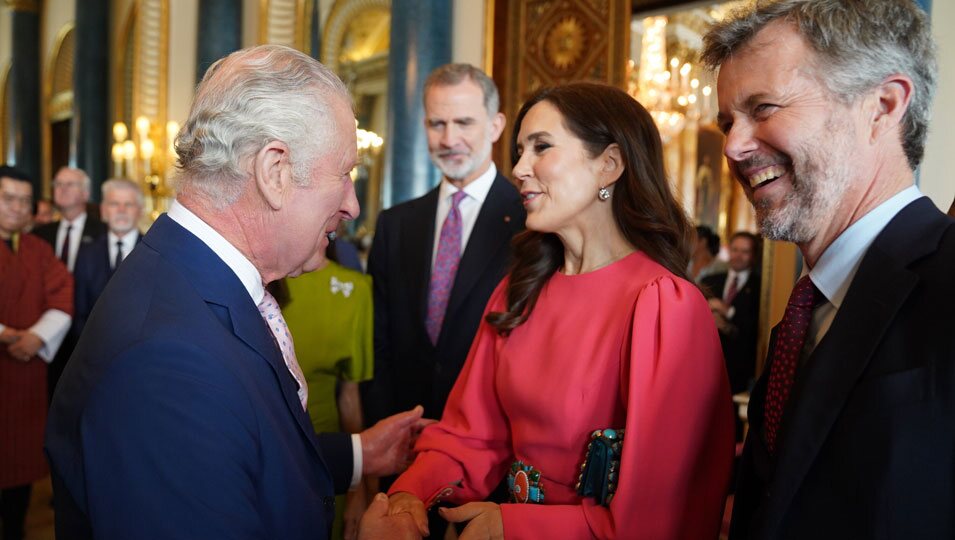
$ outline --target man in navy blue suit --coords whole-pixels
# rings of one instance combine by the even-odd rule
[[[704,39],[703,61],[718,68],[719,126],[726,135],[724,151],[731,171],[754,206],[761,232],[768,238],[795,243],[806,265],[771,340],[766,367],[751,393],[748,416],[750,425],[741,459],[730,534],[730,539],[955,539],[955,343],[951,337],[955,322],[955,223],[914,186],[915,172],[923,156],[937,74],[932,33],[925,12],[912,0],[785,0],[757,3],[714,26]]]
[[[334,494],[344,492],[364,475],[394,474],[410,461],[414,433],[421,428],[421,407],[389,418],[360,434],[314,433],[304,407],[307,391],[285,324],[264,284],[313,270],[322,265],[329,235],[341,221],[358,216],[359,208],[349,173],[357,161],[354,118],[347,90],[336,76],[312,58],[283,46],[262,46],[236,52],[210,67],[198,88],[192,110],[177,139],[179,192],[176,200],[114,274],[91,314],[52,404],[46,440],[54,487],[58,539],[276,538],[326,538],[334,515]],[[386,517],[387,502],[378,496],[362,522],[360,538],[399,537],[415,528],[407,516]]]
[[[129,179],[115,178],[105,181],[101,187],[104,201],[100,204],[102,220],[107,226],[107,232],[90,243],[82,245],[78,253],[74,270],[74,319],[70,332],[75,335],[77,340],[82,331],[96,301],[105,288],[108,281],[120,264],[142,238],[137,227],[141,216],[144,204],[144,197],[139,185]]]

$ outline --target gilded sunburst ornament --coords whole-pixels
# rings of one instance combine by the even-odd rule
[[[564,18],[552,27],[546,38],[546,49],[547,57],[551,64],[558,69],[564,70],[574,64],[581,57],[584,47],[584,30],[578,19],[572,16]]]

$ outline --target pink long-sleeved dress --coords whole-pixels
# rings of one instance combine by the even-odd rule
[[[513,503],[500,506],[506,539],[555,538],[716,539],[732,467],[734,440],[731,399],[718,337],[707,303],[696,287],[674,275],[638,251],[602,269],[574,276],[557,273],[547,282],[529,319],[505,337],[484,321],[480,326],[466,363],[449,398],[442,420],[423,431],[416,448],[421,453],[390,490],[409,492],[428,502],[436,498],[456,504],[482,500],[498,485],[516,459],[540,472],[544,504]],[[591,433],[599,428],[626,428],[617,491],[608,507],[577,495],[575,487]],[[504,311],[506,281],[493,293],[486,311]]]

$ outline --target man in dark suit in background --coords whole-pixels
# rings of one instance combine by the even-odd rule
[[[60,214],[60,219],[34,228],[33,233],[48,242],[53,248],[56,255],[67,267],[70,272],[74,271],[78,254],[81,246],[90,244],[101,235],[106,233],[106,227],[97,214],[87,211],[91,187],[91,181],[86,172],[79,168],[63,167],[55,175],[53,181],[54,203]],[[78,335],[72,331],[67,334],[54,359],[48,366],[47,379],[48,399],[51,400],[59,378],[76,345]]]
[[[926,14],[911,0],[787,0],[759,4],[716,25],[705,37],[704,62],[718,68],[719,125],[726,136],[724,151],[732,172],[754,205],[763,236],[796,243],[806,264],[779,325],[774,329],[766,368],[754,388],[749,407],[750,427],[742,456],[730,535],[734,539],[928,539],[955,538],[955,351],[951,332],[955,325],[955,221],[945,215],[914,186],[914,172],[922,158],[937,74],[931,32]]]
[[[729,266],[728,271],[702,278],[702,284],[719,330],[722,347],[733,393],[744,392],[755,375],[755,361],[758,329],[761,275],[754,265],[759,243],[758,237],[748,232],[737,232],[731,238],[729,245]]]
[[[424,86],[425,123],[431,159],[444,175],[439,185],[422,197],[385,210],[379,217],[367,268],[373,278],[375,322],[375,379],[362,388],[366,413],[374,419],[423,403],[426,417],[439,419],[451,389],[464,362],[490,294],[502,278],[509,262],[510,238],[523,228],[525,214],[518,191],[499,173],[491,159],[491,148],[505,126],[505,117],[499,110],[499,96],[494,82],[480,70],[467,64],[449,64],[432,71]]]
[[[286,47],[267,45],[236,52],[210,67],[198,88],[191,112],[177,139],[179,193],[176,200],[114,274],[91,315],[53,401],[46,433],[56,505],[56,534],[58,539],[235,538],[327,539],[334,514],[334,497],[365,475],[393,474],[408,463],[413,432],[420,429],[421,408],[383,421],[360,434],[315,433],[304,407],[309,394],[284,320],[265,283],[316,269],[323,263],[328,234],[360,212],[349,173],[358,160],[354,118],[347,89],[335,75],[312,58]],[[385,516],[387,503],[379,497],[363,524],[362,539],[383,528],[398,539],[415,527],[408,516]]]
[[[144,197],[139,185],[129,179],[117,178],[108,180],[102,184],[103,201],[101,205],[101,215],[108,229],[107,233],[80,248],[73,273],[75,286],[74,317],[71,332],[77,340],[82,331],[96,301],[105,288],[108,281],[120,264],[142,238],[137,227],[141,216],[144,204]]]
[[[60,219],[35,228],[33,233],[50,243],[56,254],[72,273],[77,254],[81,245],[89,243],[106,231],[106,226],[96,214],[87,212],[87,204],[90,198],[91,182],[89,177],[83,169],[63,167],[54,176],[53,183],[54,203],[60,214]]]

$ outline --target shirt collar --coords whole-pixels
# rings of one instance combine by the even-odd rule
[[[85,226],[85,222],[87,217],[87,213],[83,212],[71,221],[61,217],[60,224],[60,230],[65,231],[69,226],[73,226],[74,230],[81,229]]]
[[[491,162],[487,170],[479,177],[465,186],[463,190],[469,197],[474,199],[482,205],[487,196],[496,177],[497,171],[495,164]],[[444,177],[440,185],[439,197],[441,201],[449,200],[451,196],[460,189],[453,185]]]
[[[117,241],[122,241],[123,245],[126,247],[134,245],[140,232],[134,228],[121,237],[117,235],[111,230],[107,231],[108,244],[114,247]]]
[[[747,269],[739,271],[736,271],[731,268],[727,271],[727,281],[731,281],[734,277],[738,277],[738,283],[741,284],[745,283],[747,281],[751,271],[751,269]]]
[[[256,305],[260,303],[264,296],[264,288],[260,273],[252,263],[236,248],[218,232],[177,201],[173,202],[167,214],[171,219],[193,234],[209,247],[238,277]]]
[[[864,255],[875,239],[888,223],[906,206],[923,195],[917,187],[913,185],[899,192],[873,209],[845,230],[827,248],[809,273],[812,281],[829,302],[839,309]]]

